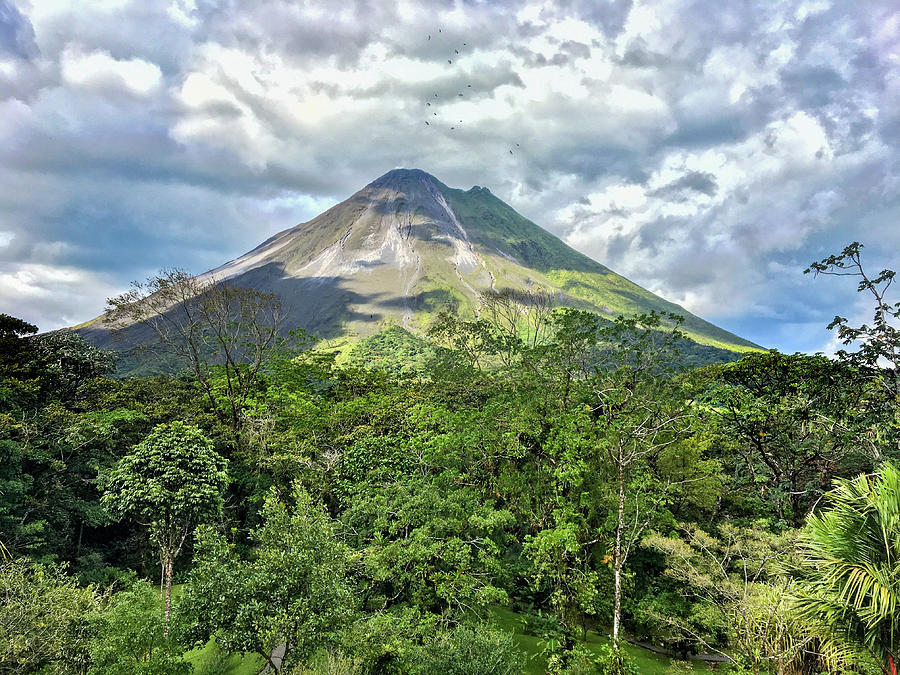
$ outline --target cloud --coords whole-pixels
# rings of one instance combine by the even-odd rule
[[[100,91],[107,90],[119,90],[143,97],[150,96],[158,90],[162,81],[162,74],[158,65],[137,58],[118,60],[112,57],[108,52],[98,51],[86,53],[77,48],[68,48],[61,56],[60,66],[63,82],[74,87]]]
[[[607,2],[531,0],[521,3],[343,1],[329,4],[266,0],[250,3],[101,1],[0,2],[0,272],[10,301],[46,329],[89,318],[105,294],[164,265],[206,269],[238,255],[283,228],[308,218],[395,166],[417,166],[456,186],[485,185],[519,211],[629,278],[753,340],[790,349],[825,346],[829,335],[812,329],[855,300],[853,289],[802,278],[802,267],[854,239],[867,241],[870,258],[887,267],[899,245],[900,15],[892,2],[845,3],[778,0],[764,5],[673,0]]]
[[[8,0],[0,0],[0,54],[10,54],[20,58],[27,58],[33,55],[36,51],[33,28],[25,16]]]
[[[30,322],[50,320],[58,326],[71,326],[102,313],[106,297],[115,294],[115,287],[98,275],[76,268],[63,266],[23,263],[4,266],[0,274],[0,304],[6,312]]]

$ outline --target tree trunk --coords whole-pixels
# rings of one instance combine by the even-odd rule
[[[165,599],[164,622],[164,637],[168,637],[171,609],[171,593],[173,570],[173,556],[166,553],[164,565],[165,587]]]
[[[80,556],[80,550],[81,552],[83,529],[84,523],[83,518],[80,522],[77,541],[74,559],[75,557],[76,562]]]
[[[620,454],[618,465],[618,507],[616,533],[616,539],[614,553],[614,602],[613,625],[613,647],[618,651],[621,615],[622,573],[623,562],[622,557],[622,538],[624,527],[624,509],[625,499],[624,468]]]

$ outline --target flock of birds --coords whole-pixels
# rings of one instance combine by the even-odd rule
[[[441,118],[435,108],[442,102],[437,92],[433,92],[432,100],[425,101],[425,112],[431,112],[431,116],[423,121],[425,125],[432,128],[437,128],[441,122]],[[460,119],[455,123],[450,122],[449,131],[455,131],[458,125],[462,124],[464,120]],[[454,57],[460,55],[459,48],[453,48]],[[465,97],[463,91],[457,92],[457,97],[461,98]],[[453,58],[447,58],[448,65],[452,66],[453,62]],[[427,34],[426,41],[431,41],[433,35]],[[472,84],[468,83],[465,88],[472,89]],[[510,147],[509,154],[514,155],[514,150]],[[464,48],[468,46],[464,41],[461,46]],[[442,29],[438,28],[438,33],[442,33]],[[518,148],[520,144],[516,143],[514,147]]]

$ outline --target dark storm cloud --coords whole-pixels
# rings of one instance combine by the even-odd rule
[[[770,317],[800,317],[807,324],[829,312],[820,290],[795,274],[795,267],[867,233],[880,233],[872,254],[900,247],[893,202],[900,186],[897,146],[900,141],[899,21],[893,3],[708,2],[634,3],[627,0],[539,2],[341,2],[305,5],[287,0],[146,3],[126,0],[54,5],[0,2],[0,301],[48,328],[83,320],[102,307],[102,296],[163,265],[205,269],[238,255],[284,227],[309,218],[391,168],[418,165],[453,186],[487,185],[516,209],[627,276],[698,313],[746,329]],[[748,337],[765,343],[765,329]]]

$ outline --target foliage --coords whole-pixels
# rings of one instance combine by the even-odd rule
[[[419,375],[425,375],[427,371],[427,363],[432,357],[432,347],[427,341],[398,326],[392,326],[357,343],[352,350],[350,357],[351,362],[362,367],[378,369],[399,373],[415,373]]]
[[[44,389],[50,392],[55,400],[72,401],[79,395],[81,387],[93,379],[105,377],[114,371],[116,366],[114,353],[97,348],[80,335],[69,331],[57,331],[35,337],[32,341],[36,359],[40,364],[41,381]]]
[[[29,337],[38,331],[37,326],[12,316],[0,313],[0,413],[15,409],[30,401],[40,388],[36,377],[31,367],[34,357],[33,345]]]
[[[602,646],[599,651],[598,655],[593,658],[596,671],[604,675],[638,675],[639,671],[633,660],[629,657],[627,653],[610,643]]]
[[[825,515],[812,515],[791,580],[777,569],[794,554],[791,524],[800,526],[830,488],[896,454],[897,418],[886,361],[756,352],[736,363],[686,370],[696,360],[675,316],[653,314],[611,319],[566,306],[540,289],[485,294],[478,317],[439,313],[428,341],[395,326],[361,345],[347,363],[328,351],[287,354],[276,332],[277,299],[172,272],[115,303],[110,319],[148,321],[192,369],[178,377],[108,379],[110,360],[69,333],[32,336],[36,328],[11,317],[0,317],[0,553],[67,561],[79,581],[128,586],[134,576],[156,579],[153,548],[158,549],[167,590],[164,604],[144,581],[108,597],[80,588],[57,567],[20,567],[20,597],[70,598],[47,610],[34,599],[22,618],[64,627],[22,648],[48,669],[95,672],[171,672],[185,667],[166,633],[176,555],[190,578],[171,625],[181,642],[202,646],[207,671],[268,659],[270,668],[307,673],[528,672],[630,672],[626,635],[649,640],[682,656],[700,649],[723,653],[734,672],[808,673],[825,669],[864,672],[863,644],[889,669],[893,647],[893,549],[899,526],[891,512],[890,465],[853,488],[839,487]],[[856,249],[817,268],[863,274]],[[526,612],[529,624],[512,637],[485,622],[505,614],[511,629]],[[885,358],[889,333],[854,334]],[[872,283],[887,322],[893,320],[884,295],[892,276]],[[592,267],[566,276],[571,284],[600,272]],[[496,235],[515,242],[517,234],[498,220]],[[537,657],[523,666],[516,643]]]
[[[350,619],[354,602],[348,580],[349,552],[337,538],[335,524],[307,493],[298,487],[292,493],[290,506],[281,501],[273,490],[266,499],[262,514],[264,524],[252,533],[253,550],[246,557],[239,555],[234,546],[208,527],[198,533],[195,562],[177,612],[182,631],[193,640],[204,642],[214,636],[222,647],[233,652],[255,652],[264,657],[273,669],[279,669],[271,657],[275,648],[283,645],[286,663],[302,661],[319,648],[335,642],[339,631]]]
[[[793,571],[798,583],[797,607],[804,616],[823,623],[873,652],[886,670],[895,665],[900,647],[900,486],[900,470],[886,462],[874,475],[862,475],[854,479],[840,480],[827,498],[827,509],[810,516],[800,538],[799,559]]]
[[[704,408],[715,425],[715,431],[725,438],[735,459],[732,487],[757,495],[767,511],[786,523],[799,526],[808,511],[822,496],[835,476],[867,469],[878,452],[869,433],[873,419],[865,413],[870,388],[853,367],[820,356],[786,355],[771,351],[748,355],[739,361],[719,368],[715,382],[704,395]]]
[[[857,292],[868,292],[874,300],[874,313],[872,325],[864,324],[857,327],[850,326],[848,318],[836,316],[828,326],[829,330],[837,328],[838,339],[845,345],[857,345],[856,351],[841,350],[837,353],[840,358],[856,366],[868,369],[889,392],[896,396],[900,391],[898,376],[900,369],[900,326],[896,325],[900,317],[900,302],[891,302],[886,294],[894,281],[895,271],[884,269],[876,276],[871,275],[863,268],[862,255],[863,244],[852,242],[839,254],[829,256],[820,261],[811,263],[804,273],[812,272],[816,275],[850,276],[858,279]],[[886,361],[888,368],[882,369],[879,364]]]
[[[223,504],[222,494],[228,482],[227,461],[215,452],[211,442],[197,427],[178,421],[158,426],[111,470],[104,478],[103,504],[118,518],[129,516],[148,527],[151,539],[158,546],[165,583],[165,616],[168,623],[170,610],[173,565],[188,536],[198,524],[219,514]]]
[[[506,601],[507,597],[502,587],[503,572],[501,560],[504,529],[512,524],[512,513],[483,502],[477,493],[455,485],[448,473],[436,477],[406,481],[358,495],[343,517],[352,543],[362,551],[363,571],[371,581],[367,601],[374,606],[387,606],[399,602],[411,603],[427,611],[457,615],[482,609],[491,603]]]
[[[181,650],[173,641],[165,636],[164,607],[156,589],[146,582],[137,582],[127,589],[114,594],[103,609],[96,612],[93,622],[94,635],[90,648],[92,663],[90,674],[129,675],[169,675],[188,674],[192,672],[190,664],[182,660]]]
[[[450,675],[510,675],[522,673],[525,658],[510,634],[486,624],[460,624],[454,628],[436,633],[419,651],[412,673],[424,675],[439,673]]]
[[[846,671],[858,661],[856,654],[834,640],[828,630],[819,623],[805,621],[792,610],[793,587],[782,577],[778,576],[779,567],[793,552],[793,536],[767,533],[764,523],[757,523],[755,528],[738,528],[730,524],[721,524],[713,535],[692,524],[681,524],[673,537],[653,533],[644,540],[644,545],[665,554],[667,564],[666,575],[680,582],[680,592],[689,602],[682,612],[674,614],[656,613],[657,619],[682,638],[709,651],[717,652],[737,666],[746,667],[755,672],[773,669],[779,672],[804,672],[809,666]],[[716,638],[721,626],[726,629],[727,643]]]
[[[71,577],[60,567],[35,564],[23,559],[0,559],[0,673],[85,673],[89,660],[88,651],[91,634],[89,618],[99,601],[93,588],[79,588]]]

